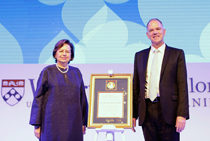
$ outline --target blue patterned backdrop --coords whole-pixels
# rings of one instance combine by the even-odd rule
[[[166,31],[166,36],[165,40],[167,44],[175,47],[184,49],[186,56],[188,62],[210,62],[210,0],[178,0],[174,1],[170,0],[0,0],[0,64],[45,64],[54,63],[52,56],[52,50],[56,42],[63,38],[69,39],[75,44],[76,52],[76,59],[71,63],[133,63],[135,52],[148,47],[150,43],[146,36],[146,32],[145,25],[150,18],[156,17],[162,20]]]

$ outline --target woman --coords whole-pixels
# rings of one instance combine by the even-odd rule
[[[72,61],[74,57],[74,47],[72,43],[68,40],[64,39],[57,42],[53,51],[53,56],[55,59],[56,64],[45,67],[42,71],[39,77],[37,84],[37,88],[35,93],[33,102],[31,112],[30,124],[35,126],[35,136],[42,141],[83,141],[83,133],[85,133],[85,128],[87,124],[87,110],[88,108],[86,95],[83,81],[82,76],[78,68],[73,67],[68,65],[70,61]]]

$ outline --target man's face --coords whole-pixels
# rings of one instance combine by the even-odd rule
[[[163,39],[164,41],[165,32],[166,32],[162,25],[159,21],[155,20],[153,20],[148,24],[147,31],[147,36],[151,41],[153,46],[155,47],[159,47],[164,43]]]

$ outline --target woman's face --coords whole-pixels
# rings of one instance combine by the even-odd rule
[[[62,64],[68,64],[69,60],[70,62],[71,56],[71,49],[69,45],[68,44],[64,44],[60,49],[58,49],[55,55],[56,60],[57,58],[57,63]]]

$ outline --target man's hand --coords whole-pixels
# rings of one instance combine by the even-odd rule
[[[133,118],[132,120],[133,124],[132,129],[133,132],[137,132],[136,131],[134,127],[136,127],[136,118]]]
[[[186,118],[179,116],[177,116],[176,121],[176,126],[175,124],[176,130],[176,132],[180,132],[179,133],[183,131],[185,127],[186,122]]]

